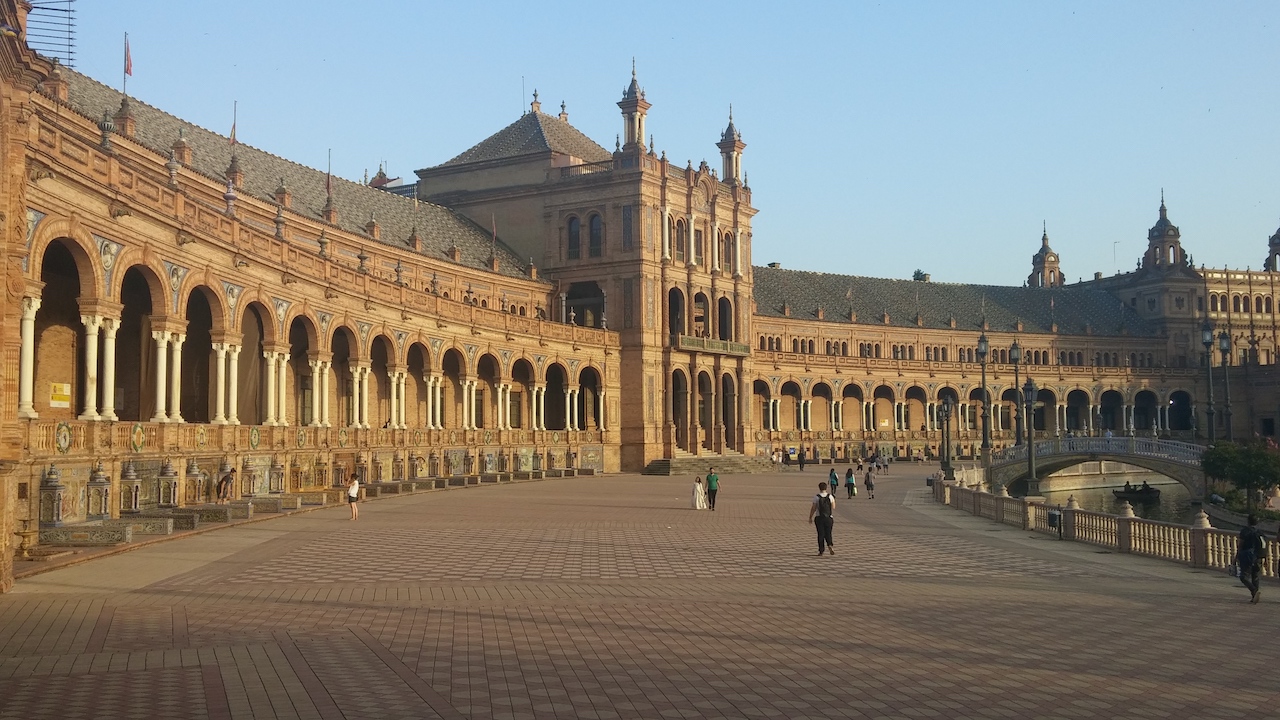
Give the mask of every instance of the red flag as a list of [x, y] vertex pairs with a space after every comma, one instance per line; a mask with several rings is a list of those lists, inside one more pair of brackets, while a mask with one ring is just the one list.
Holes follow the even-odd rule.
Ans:
[[124, 71], [125, 75], [130, 76], [132, 75], [132, 64], [129, 43], [127, 32], [125, 35], [124, 56]]

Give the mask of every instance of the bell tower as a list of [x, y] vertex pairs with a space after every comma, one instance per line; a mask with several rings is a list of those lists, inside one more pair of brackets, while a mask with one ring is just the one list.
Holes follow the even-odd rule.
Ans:
[[646, 101], [644, 92], [638, 85], [636, 75], [634, 58], [630, 85], [624, 91], [623, 98], [617, 103], [622, 112], [624, 118], [623, 151], [645, 151], [643, 140], [646, 130], [646, 114], [651, 105]]
[[742, 177], [741, 161], [742, 151], [746, 146], [742, 141], [740, 134], [734, 125], [732, 113], [732, 106], [730, 106], [728, 125], [722, 134], [721, 140], [717, 145], [721, 152], [722, 160], [722, 177], [725, 182], [731, 184], [740, 184]]
[[1142, 268], [1162, 271], [1185, 266], [1188, 260], [1180, 243], [1180, 230], [1169, 221], [1162, 191], [1161, 202], [1158, 221], [1148, 232], [1148, 248], [1142, 260]]
[[1060, 258], [1058, 254], [1051, 249], [1047, 235], [1047, 226], [1042, 235], [1042, 246], [1032, 259], [1033, 269], [1028, 278], [1028, 287], [1061, 287], [1064, 283], [1059, 264]]

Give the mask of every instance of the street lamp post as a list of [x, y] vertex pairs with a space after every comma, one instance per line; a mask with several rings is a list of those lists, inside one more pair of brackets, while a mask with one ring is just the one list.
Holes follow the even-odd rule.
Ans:
[[[1009, 350], [1009, 360], [1013, 364], [1015, 375], [1015, 393], [1021, 393], [1019, 377], [1019, 367], [1022, 356], [1022, 350], [1015, 339]], [[1023, 434], [1024, 420], [1021, 407], [1022, 399], [1020, 395], [1015, 403], [1018, 411], [1018, 415], [1015, 421], [1015, 445], [1021, 445], [1023, 441]], [[1027, 437], [1030, 442], [1032, 425], [1027, 424]]]
[[982, 432], [981, 451], [984, 470], [988, 469], [990, 465], [991, 447], [989, 413], [990, 400], [986, 377], [986, 367], [989, 349], [989, 343], [984, 331], [978, 341], [977, 353], [981, 368], [982, 396], [983, 400], [982, 411]]
[[1232, 414], [1230, 394], [1228, 368], [1230, 364], [1231, 344], [1231, 338], [1225, 330], [1218, 335], [1219, 347], [1222, 357], [1222, 369], [1224, 389], [1224, 403], [1226, 438], [1227, 442], [1233, 442], [1234, 438], [1232, 424]]
[[950, 420], [952, 412], [952, 404], [950, 396], [943, 398], [941, 407], [941, 411], [943, 426], [942, 438], [943, 442], [942, 455], [942, 469], [945, 479], [950, 480], [954, 480], [954, 474], [951, 462], [951, 447]]
[[[1040, 496], [1039, 480], [1036, 473], [1036, 456], [1034, 440], [1028, 436], [1027, 448], [1028, 466], [1028, 473], [1027, 496]], [[1024, 394], [1025, 408], [1028, 417], [1032, 416], [1038, 392], [1038, 389], [1030, 376], [1022, 389]]]
[[1212, 325], [1206, 320], [1202, 326], [1202, 343], [1205, 348], [1205, 359], [1208, 395], [1207, 407], [1206, 411], [1208, 430], [1208, 444], [1213, 445], [1216, 438], [1214, 395], [1213, 387], [1212, 368], [1214, 333]]

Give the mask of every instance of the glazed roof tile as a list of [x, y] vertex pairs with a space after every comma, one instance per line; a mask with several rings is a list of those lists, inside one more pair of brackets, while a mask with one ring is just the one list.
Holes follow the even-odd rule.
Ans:
[[532, 110], [524, 114], [516, 121], [457, 156], [445, 162], [441, 166], [457, 165], [552, 152], [573, 156], [588, 162], [604, 162], [612, 159], [612, 154], [564, 120]]
[[[491, 272], [488, 263], [492, 249], [492, 231], [447, 208], [423, 201], [414, 200], [334, 176], [331, 183], [339, 228], [367, 241], [406, 249], [406, 241], [416, 227], [424, 255], [449, 262], [449, 251], [455, 244], [461, 251], [459, 266]], [[322, 211], [326, 203], [326, 173], [238, 142], [234, 149], [244, 180], [238, 194], [274, 203], [274, 193], [282, 178], [292, 197], [290, 211], [322, 222]], [[136, 128], [134, 141], [166, 157], [181, 129], [192, 152], [191, 169], [223, 183], [233, 154], [229, 138], [190, 123], [131, 97], [129, 104]], [[68, 105], [97, 123], [105, 111], [114, 116], [121, 103], [122, 93], [66, 67], [60, 69], [68, 85]], [[499, 275], [527, 278], [527, 265], [499, 240], [496, 246]], [[372, 215], [378, 221], [381, 240], [374, 240], [366, 234], [364, 227]]]
[[[1110, 293], [1086, 284], [1054, 288], [1037, 288], [944, 283], [876, 278], [765, 267], [754, 267], [754, 296], [757, 316], [784, 317], [784, 304], [790, 307], [790, 317], [814, 320], [818, 306], [823, 308], [826, 321], [850, 323], [849, 309], [854, 311], [858, 324], [902, 328], [950, 329], [952, 317], [957, 331], [981, 331], [984, 315], [990, 332], [1014, 332], [1020, 320], [1024, 331], [1049, 333], [1055, 322], [1061, 335], [1085, 334], [1087, 326], [1096, 335], [1158, 336], [1159, 330]], [[889, 324], [882, 323], [887, 311]], [[917, 313], [923, 322], [917, 326]]]

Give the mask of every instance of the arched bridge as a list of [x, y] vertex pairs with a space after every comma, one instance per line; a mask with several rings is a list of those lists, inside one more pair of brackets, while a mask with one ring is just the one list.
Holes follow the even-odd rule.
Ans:
[[[1143, 468], [1177, 480], [1187, 488], [1193, 497], [1202, 497], [1204, 490], [1204, 477], [1200, 461], [1205, 447], [1196, 444], [1150, 438], [1122, 437], [1102, 438], [1087, 437], [1083, 438], [1062, 438], [1035, 442], [1037, 478], [1042, 478], [1052, 473], [1084, 462], [1105, 461], [1119, 462]], [[991, 476], [993, 490], [1028, 477], [1028, 445], [1021, 445], [992, 453]]]

